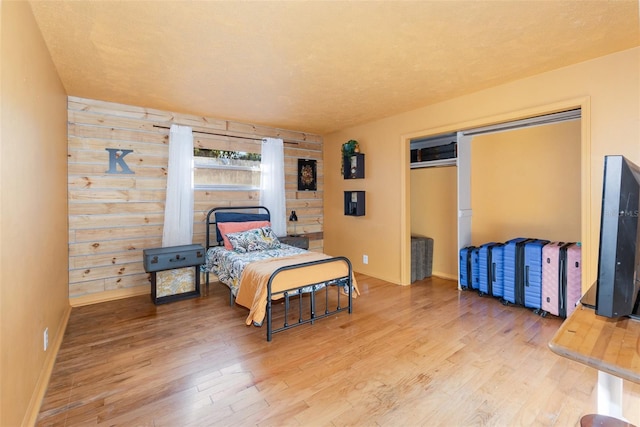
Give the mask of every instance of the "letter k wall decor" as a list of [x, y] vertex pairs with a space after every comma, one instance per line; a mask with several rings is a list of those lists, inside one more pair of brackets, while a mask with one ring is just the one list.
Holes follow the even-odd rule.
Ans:
[[[109, 152], [109, 168], [105, 173], [114, 174], [134, 174], [134, 172], [129, 168], [124, 159], [125, 156], [134, 150], [126, 150], [110, 148], [105, 148], [105, 150]], [[120, 166], [120, 170], [118, 170], [117, 166]]]

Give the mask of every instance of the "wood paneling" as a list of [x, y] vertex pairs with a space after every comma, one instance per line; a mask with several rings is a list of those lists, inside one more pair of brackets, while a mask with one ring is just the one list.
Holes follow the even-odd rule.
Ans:
[[[142, 267], [142, 249], [161, 246], [168, 161], [168, 130], [153, 125], [168, 127], [174, 123], [193, 127], [194, 131], [214, 133], [219, 135], [194, 133], [194, 145], [198, 147], [255, 152], [260, 152], [261, 142], [247, 138], [278, 137], [285, 139], [285, 186], [288, 212], [295, 208], [299, 219], [296, 228], [297, 233], [315, 233], [323, 231], [323, 191], [322, 138], [317, 135], [176, 113], [74, 97], [68, 97], [68, 187], [69, 221], [69, 294], [71, 298], [83, 297], [83, 302], [92, 294], [96, 294], [96, 302], [104, 299], [98, 294], [117, 289], [138, 288], [142, 285], [149, 285], [149, 276]], [[196, 191], [194, 199], [194, 243], [204, 243], [206, 213], [211, 207], [259, 204], [258, 191], [209, 191]], [[297, 158], [317, 159], [318, 192], [297, 192]], [[107, 147], [133, 151], [123, 158], [134, 174], [108, 174], [109, 158]], [[322, 238], [310, 242], [312, 250], [322, 251]]]

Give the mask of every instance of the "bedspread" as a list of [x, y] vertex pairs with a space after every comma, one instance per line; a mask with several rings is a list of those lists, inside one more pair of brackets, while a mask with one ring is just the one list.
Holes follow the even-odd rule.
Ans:
[[[235, 302], [251, 310], [246, 320], [246, 325], [256, 324], [261, 325], [266, 314], [267, 292], [267, 284], [272, 273], [280, 267], [330, 258], [327, 254], [312, 252], [307, 252], [302, 254], [283, 258], [276, 258], [253, 262], [245, 267], [240, 280], [240, 285]], [[348, 266], [343, 262], [332, 262], [296, 269], [287, 270], [278, 274], [272, 283], [272, 292], [301, 286], [307, 284], [313, 284], [330, 281], [339, 277], [348, 276]], [[360, 294], [355, 279], [352, 274], [353, 298]]]
[[242, 253], [228, 250], [221, 246], [212, 247], [207, 251], [206, 262], [201, 268], [203, 272], [212, 272], [217, 276], [218, 280], [229, 287], [234, 297], [237, 295], [240, 284], [240, 278], [246, 266], [251, 263], [267, 259], [288, 257], [308, 252], [306, 250], [291, 246], [282, 244], [280, 248]]

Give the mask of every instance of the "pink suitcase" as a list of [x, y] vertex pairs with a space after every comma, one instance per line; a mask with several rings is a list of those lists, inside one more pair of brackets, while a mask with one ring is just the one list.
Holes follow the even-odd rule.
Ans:
[[560, 266], [561, 264], [561, 256], [566, 259], [566, 248], [570, 244], [555, 241], [548, 244], [543, 247], [542, 254], [542, 287], [541, 291], [542, 297], [541, 308], [543, 312], [550, 313], [556, 316], [560, 316], [560, 308], [562, 305], [560, 298], [560, 283], [562, 282]]
[[560, 317], [567, 317], [572, 313], [581, 296], [581, 249], [579, 244], [573, 243], [553, 242], [543, 247], [542, 260], [542, 302], [541, 306], [544, 316], [547, 312]]

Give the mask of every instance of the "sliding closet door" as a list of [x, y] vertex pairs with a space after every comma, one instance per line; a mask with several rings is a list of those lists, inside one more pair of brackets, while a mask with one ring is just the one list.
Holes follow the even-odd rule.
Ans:
[[[472, 219], [471, 200], [471, 142], [474, 137], [465, 135], [461, 132], [457, 132], [457, 175], [458, 195], [457, 200], [458, 210], [458, 254], [460, 249], [471, 244]], [[458, 271], [458, 278], [460, 277]]]

